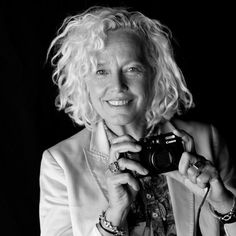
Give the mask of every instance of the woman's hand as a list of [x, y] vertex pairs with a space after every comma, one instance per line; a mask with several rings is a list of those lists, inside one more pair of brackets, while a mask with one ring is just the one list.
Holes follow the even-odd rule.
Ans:
[[221, 213], [226, 213], [232, 208], [233, 202], [233, 195], [228, 191], [224, 185], [218, 172], [212, 162], [197, 154], [196, 153], [193, 139], [190, 135], [183, 131], [179, 131], [175, 130], [173, 133], [178, 136], [181, 137], [184, 143], [185, 151], [182, 155], [179, 164], [179, 172], [181, 175], [181, 180], [190, 190], [196, 194], [203, 196], [206, 192], [206, 188], [210, 186], [210, 190], [207, 199], [214, 208]]
[[141, 175], [145, 175], [148, 173], [146, 169], [140, 165], [137, 161], [123, 157], [119, 159], [119, 154], [127, 152], [131, 152], [135, 153], [140, 152], [141, 148], [132, 137], [127, 135], [123, 135], [113, 140], [110, 150], [110, 164], [117, 161], [120, 170], [116, 173], [112, 173], [109, 169], [106, 173], [107, 186], [109, 201], [109, 206], [106, 212], [106, 216], [107, 220], [111, 221], [114, 225], [118, 226], [122, 224], [127, 216], [129, 207], [134, 200], [139, 189], [139, 184], [137, 180], [132, 173], [136, 172]]

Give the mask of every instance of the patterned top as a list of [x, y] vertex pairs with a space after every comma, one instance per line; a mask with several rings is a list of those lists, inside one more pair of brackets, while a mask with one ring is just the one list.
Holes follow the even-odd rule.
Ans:
[[[137, 226], [142, 222], [146, 222], [146, 227], [153, 230], [153, 236], [177, 236], [172, 206], [167, 182], [165, 175], [159, 175], [157, 176], [148, 176], [139, 178], [141, 189], [137, 195], [136, 199], [132, 204], [127, 219], [128, 223], [129, 231], [130, 232]], [[109, 143], [111, 143], [111, 140], [116, 136], [107, 126], [104, 121], [104, 126], [107, 136]]]
[[174, 217], [167, 183], [165, 175], [157, 175], [159, 176], [152, 177], [148, 176], [140, 179], [140, 184], [142, 187], [135, 201], [131, 206], [131, 209], [128, 216], [128, 223], [130, 231], [141, 222], [146, 222], [146, 227], [150, 228], [152, 226], [154, 236], [177, 236], [175, 225]]

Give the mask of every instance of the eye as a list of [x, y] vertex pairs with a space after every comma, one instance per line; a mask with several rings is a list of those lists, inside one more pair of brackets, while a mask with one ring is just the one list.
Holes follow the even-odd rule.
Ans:
[[132, 67], [128, 67], [127, 72], [134, 73], [143, 73], [144, 70], [140, 67], [136, 66], [130, 66]]
[[99, 75], [107, 75], [108, 73], [108, 71], [104, 69], [100, 69], [96, 71], [96, 74]]
[[136, 67], [129, 67], [127, 71], [130, 72], [136, 72], [141, 71]]

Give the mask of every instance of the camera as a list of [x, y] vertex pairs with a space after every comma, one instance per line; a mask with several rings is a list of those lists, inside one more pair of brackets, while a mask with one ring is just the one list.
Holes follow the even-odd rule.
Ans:
[[143, 147], [139, 155], [140, 159], [140, 163], [149, 171], [149, 175], [153, 176], [178, 169], [179, 161], [183, 152], [184, 152], [184, 148], [183, 143], [181, 138], [172, 133], [162, 134], [148, 137], [140, 139], [139, 144]]

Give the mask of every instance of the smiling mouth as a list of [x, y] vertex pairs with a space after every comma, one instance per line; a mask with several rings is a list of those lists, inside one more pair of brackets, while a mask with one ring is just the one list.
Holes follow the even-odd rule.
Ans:
[[131, 101], [127, 100], [111, 100], [107, 101], [108, 104], [112, 106], [125, 106], [126, 105]]

